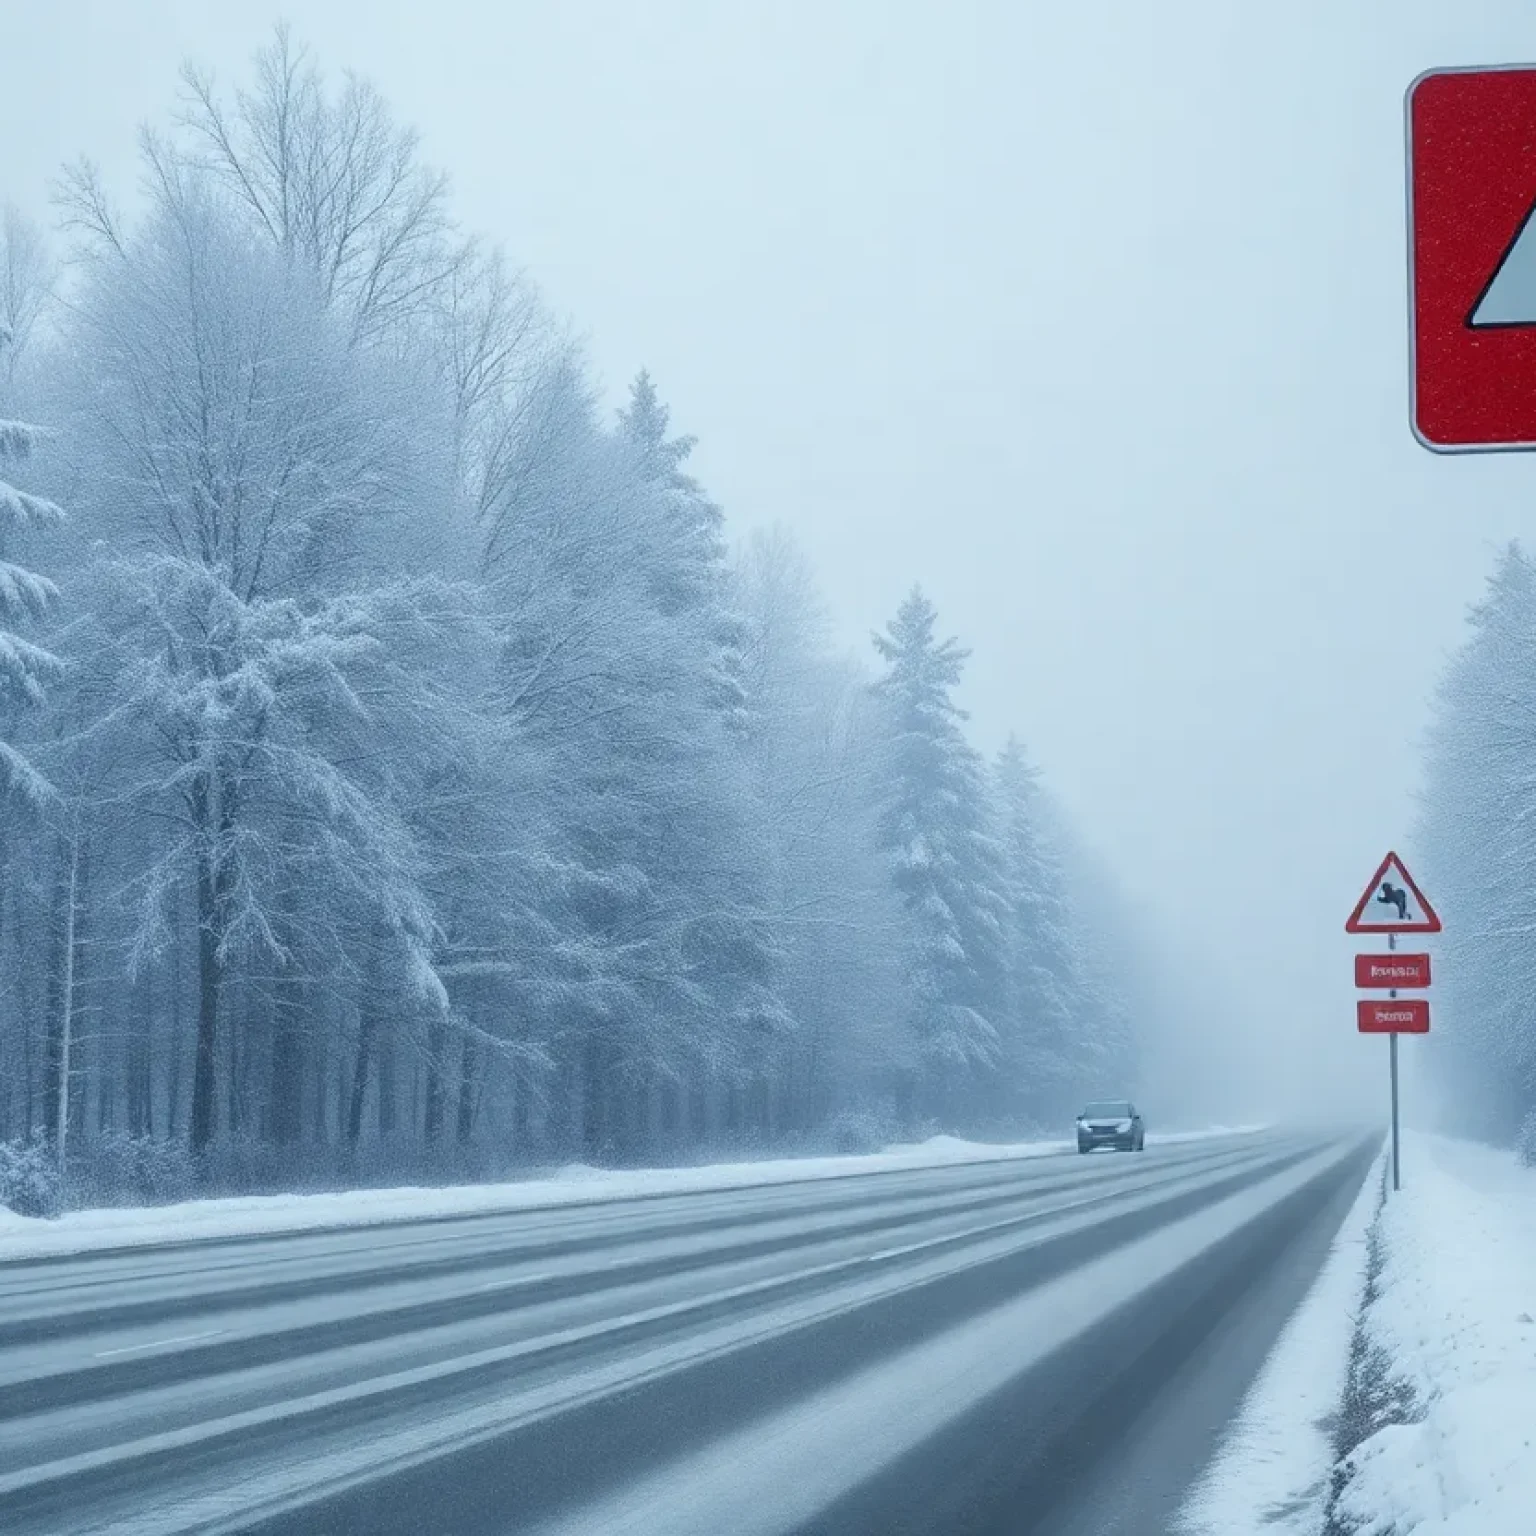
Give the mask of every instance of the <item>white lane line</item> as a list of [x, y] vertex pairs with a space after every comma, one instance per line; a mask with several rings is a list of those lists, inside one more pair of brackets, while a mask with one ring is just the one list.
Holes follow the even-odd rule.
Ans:
[[1245, 1160], [1232, 1164], [1222, 1163], [1209, 1170], [1201, 1169], [1194, 1173], [1117, 1183], [1108, 1189], [1091, 1192], [1083, 1198], [1014, 1213], [990, 1222], [880, 1250], [864, 1257], [863, 1263], [876, 1263], [978, 1238], [1033, 1222], [1107, 1204], [1123, 1203], [1127, 1198], [1145, 1194], [1176, 1195], [1186, 1188], [1201, 1185], [1230, 1166], [1240, 1169], [1251, 1165]]
[[104, 1351], [96, 1352], [92, 1358], [101, 1359], [142, 1352], [148, 1350], [206, 1340], [226, 1334], [227, 1329], [216, 1329], [210, 1331], [158, 1340]]
[[526, 1275], [522, 1275], [490, 1281], [475, 1287], [475, 1293], [481, 1293], [501, 1289], [513, 1289], [548, 1281], [558, 1277], [554, 1271], [545, 1271]]
[[[142, 1352], [158, 1348], [204, 1341], [227, 1334], [229, 1329], [216, 1329], [198, 1333], [151, 1341], [94, 1353], [93, 1358], [102, 1359]], [[513, 1289], [553, 1278], [552, 1272], [543, 1272], [530, 1275], [492, 1281], [475, 1288], [476, 1293], [499, 1289]]]

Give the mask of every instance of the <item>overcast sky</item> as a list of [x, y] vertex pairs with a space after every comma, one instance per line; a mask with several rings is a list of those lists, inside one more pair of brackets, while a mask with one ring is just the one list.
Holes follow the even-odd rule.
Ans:
[[166, 118], [184, 56], [235, 82], [282, 14], [325, 63], [369, 75], [453, 176], [462, 222], [500, 241], [583, 333], [609, 392], [649, 366], [736, 529], [783, 520], [809, 549], [848, 641], [861, 646], [918, 578], [974, 654], [965, 693], [982, 746], [1017, 731], [1214, 1009], [1224, 1060], [1238, 1054], [1273, 1091], [1379, 1092], [1385, 1043], [1356, 1038], [1344, 915], [1389, 844], [1409, 854], [1417, 748], [1436, 676], [1501, 541], [1532, 532], [1536, 465], [1522, 457], [1436, 459], [1414, 444], [1406, 420], [1402, 90], [1427, 65], [1527, 60], [1536, 50], [1528, 4], [1299, 0], [1286, 4], [869, 0], [421, 3], [59, 0], [8, 10], [0, 69], [0, 195], [41, 216], [58, 163], [86, 153], [129, 189], [136, 125]]

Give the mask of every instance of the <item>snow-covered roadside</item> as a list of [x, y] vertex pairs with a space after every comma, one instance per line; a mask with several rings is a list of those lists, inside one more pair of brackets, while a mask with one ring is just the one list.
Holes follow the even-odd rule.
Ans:
[[1444, 1138], [1410, 1134], [1403, 1143], [1403, 1191], [1388, 1198], [1378, 1226], [1382, 1263], [1378, 1294], [1363, 1316], [1366, 1342], [1380, 1348], [1394, 1378], [1411, 1394], [1415, 1422], [1387, 1425], [1365, 1439], [1345, 1461], [1334, 1529], [1357, 1536], [1522, 1536], [1536, 1529], [1536, 1171], [1519, 1168], [1510, 1154]]
[[[430, 1188], [408, 1187], [303, 1195], [206, 1199], [146, 1208], [113, 1208], [71, 1212], [53, 1221], [23, 1217], [0, 1208], [0, 1260], [46, 1256], [99, 1249], [536, 1208], [658, 1195], [743, 1188], [842, 1177], [873, 1172], [1040, 1157], [1067, 1152], [1073, 1144], [1064, 1140], [1003, 1144], [978, 1143], [938, 1135], [920, 1144], [893, 1147], [877, 1154], [769, 1160], [682, 1168], [605, 1170], [573, 1165], [555, 1177], [511, 1183]], [[1149, 1144], [1165, 1144], [1257, 1131], [1260, 1127], [1223, 1127], [1148, 1137]]]
[[1355, 1319], [1365, 1275], [1368, 1231], [1380, 1198], [1384, 1156], [1379, 1156], [1337, 1235], [1319, 1276], [1285, 1329], [1248, 1394], [1214, 1461], [1180, 1513], [1180, 1529], [1187, 1536], [1317, 1536], [1322, 1528], [1335, 1452], [1329, 1421], [1343, 1394]]

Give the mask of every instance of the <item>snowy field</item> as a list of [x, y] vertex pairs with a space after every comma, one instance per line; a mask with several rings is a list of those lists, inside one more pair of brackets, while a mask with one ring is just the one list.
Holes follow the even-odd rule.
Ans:
[[[956, 1164], [992, 1162], [1064, 1154], [1075, 1147], [1068, 1139], [991, 1145], [938, 1135], [920, 1144], [896, 1146], [877, 1154], [767, 1160], [681, 1168], [604, 1170], [575, 1165], [550, 1178], [510, 1183], [427, 1188], [407, 1187], [303, 1195], [220, 1198], [141, 1208], [111, 1208], [71, 1212], [52, 1220], [23, 1217], [0, 1208], [0, 1259], [38, 1257], [89, 1250], [556, 1206], [659, 1195], [733, 1189]], [[1148, 1145], [1168, 1144], [1216, 1136], [1253, 1133], [1262, 1127], [1214, 1127], [1207, 1130], [1148, 1135]]]
[[1510, 1154], [1450, 1139], [1409, 1135], [1403, 1145], [1403, 1191], [1388, 1199], [1382, 1226], [1385, 1264], [1380, 1298], [1366, 1316], [1370, 1336], [1387, 1352], [1422, 1414], [1419, 1422], [1382, 1428], [1354, 1452], [1339, 1514], [1361, 1536], [1527, 1536], [1536, 1529], [1536, 1171], [1519, 1168]]

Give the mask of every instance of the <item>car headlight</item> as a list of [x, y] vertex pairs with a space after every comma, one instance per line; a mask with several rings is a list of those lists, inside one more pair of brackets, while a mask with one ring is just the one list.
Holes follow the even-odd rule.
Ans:
[[1132, 1122], [1128, 1120], [1117, 1121], [1116, 1129], [1117, 1133], [1124, 1133], [1129, 1131], [1132, 1126]]

